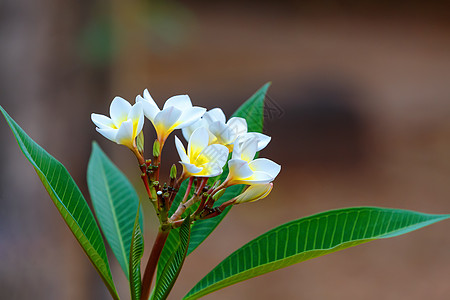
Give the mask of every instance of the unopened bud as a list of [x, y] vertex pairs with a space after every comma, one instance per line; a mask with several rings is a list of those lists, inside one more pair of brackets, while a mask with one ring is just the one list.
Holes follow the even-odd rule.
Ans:
[[264, 198], [270, 193], [273, 187], [273, 183], [268, 183], [266, 184], [255, 184], [250, 186], [241, 194], [236, 197], [235, 198], [235, 204], [237, 204], [256, 201]]
[[173, 164], [170, 170], [170, 178], [172, 179], [176, 179], [177, 173], [176, 165], [174, 164]]
[[144, 135], [142, 130], [137, 137], [136, 142], [136, 146], [139, 152], [142, 153], [143, 153], [144, 149]]
[[153, 145], [153, 156], [155, 157], [159, 157], [160, 155], [160, 144], [158, 140], [155, 140], [154, 144]]
[[213, 189], [217, 188], [220, 184], [221, 183], [220, 180], [216, 180], [218, 181], [214, 182], [213, 186], [210, 188]]
[[226, 189], [225, 188], [218, 191], [212, 196], [215, 201], [216, 201], [221, 197], [222, 197], [225, 192]]

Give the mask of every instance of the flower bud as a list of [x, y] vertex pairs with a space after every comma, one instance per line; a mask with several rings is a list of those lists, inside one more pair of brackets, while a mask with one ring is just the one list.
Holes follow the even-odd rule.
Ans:
[[226, 189], [224, 188], [220, 190], [215, 193], [212, 197], [214, 200], [215, 201], [216, 201], [221, 197], [222, 197], [225, 192]]
[[139, 152], [142, 154], [144, 150], [144, 135], [142, 130], [137, 137], [136, 142], [136, 146]]
[[159, 157], [160, 153], [160, 142], [157, 140], [156, 139], [153, 145], [153, 156], [155, 157]]
[[170, 178], [172, 179], [176, 179], [177, 173], [176, 165], [174, 164], [173, 164], [170, 170]]
[[273, 183], [269, 183], [265, 184], [257, 184], [251, 185], [241, 194], [235, 198], [235, 204], [237, 204], [256, 201], [264, 198], [270, 193], [273, 187]]

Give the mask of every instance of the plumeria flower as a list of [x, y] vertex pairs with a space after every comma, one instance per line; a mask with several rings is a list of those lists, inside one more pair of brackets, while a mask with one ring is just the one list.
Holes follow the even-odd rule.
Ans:
[[136, 103], [142, 103], [144, 114], [153, 124], [157, 133], [158, 140], [162, 146], [167, 138], [173, 130], [183, 128], [190, 125], [200, 119], [207, 109], [199, 107], [193, 107], [190, 99], [188, 95], [179, 95], [169, 98], [165, 103], [161, 111], [153, 99], [147, 89], [145, 89], [142, 96], [138, 95], [136, 98]]
[[265, 184], [257, 184], [251, 185], [241, 194], [236, 197], [235, 198], [235, 204], [239, 204], [247, 202], [253, 202], [264, 198], [268, 196], [271, 191], [273, 187], [273, 183], [267, 183]]
[[110, 114], [111, 118], [107, 117], [108, 116], [92, 113], [90, 118], [97, 127], [96, 130], [105, 137], [112, 141], [126, 146], [132, 149], [136, 147], [135, 140], [137, 136], [142, 130], [144, 122], [144, 116], [142, 106], [139, 102], [132, 106], [128, 101], [120, 97], [115, 97], [110, 106]]
[[258, 148], [258, 143], [256, 139], [248, 139], [243, 142], [235, 141], [232, 157], [228, 162], [229, 170], [229, 174], [226, 180], [227, 185], [238, 184], [259, 184], [272, 182], [279, 173], [282, 167], [269, 159], [263, 158], [254, 159], [256, 153]]
[[215, 144], [209, 145], [209, 134], [206, 128], [201, 127], [194, 131], [191, 136], [188, 143], [188, 150], [185, 149], [181, 141], [175, 135], [175, 140], [176, 148], [181, 159], [180, 163], [183, 165], [183, 173], [189, 176], [204, 177], [212, 177], [221, 174], [228, 157], [228, 148], [219, 144]]
[[202, 118], [188, 127], [183, 128], [183, 135], [187, 141], [195, 129], [202, 127], [204, 127], [208, 129], [210, 133], [210, 144], [215, 143], [225, 145], [232, 151], [234, 143], [238, 137], [247, 135], [247, 138], [256, 138], [259, 140], [258, 145], [258, 151], [264, 148], [270, 141], [270, 137], [260, 133], [248, 133], [247, 123], [244, 118], [237, 117], [233, 117], [226, 121], [226, 116], [220, 108], [214, 108], [204, 114]]

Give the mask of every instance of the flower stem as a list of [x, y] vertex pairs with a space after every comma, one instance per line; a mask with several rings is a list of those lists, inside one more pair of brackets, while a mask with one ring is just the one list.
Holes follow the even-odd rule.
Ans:
[[147, 300], [150, 295], [150, 290], [152, 282], [157, 266], [158, 261], [161, 253], [170, 231], [166, 230], [164, 231], [160, 228], [153, 246], [146, 268], [144, 274], [142, 282], [142, 289], [141, 296], [140, 300]]
[[190, 191], [191, 190], [194, 178], [195, 177], [191, 177], [189, 181], [188, 186], [185, 193], [183, 200], [182, 199], [181, 203], [185, 203], [189, 195]]

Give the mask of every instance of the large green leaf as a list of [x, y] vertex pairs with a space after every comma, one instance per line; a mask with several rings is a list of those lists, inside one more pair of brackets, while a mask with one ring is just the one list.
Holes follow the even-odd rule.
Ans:
[[139, 206], [139, 199], [135, 190], [124, 174], [120, 171], [101, 149], [97, 143], [93, 142], [93, 147], [88, 166], [87, 179], [90, 194], [95, 212], [102, 230], [111, 248], [127, 278], [129, 274], [129, 266], [130, 248], [136, 212]]
[[61, 215], [101, 277], [114, 299], [119, 299], [112, 278], [104, 244], [100, 232], [93, 215], [80, 190], [67, 170], [64, 166], [30, 138], [23, 130], [7, 113], [0, 105], [0, 108], [14, 135], [23, 153], [35, 169], [39, 177]]
[[300, 262], [377, 239], [388, 238], [404, 234], [450, 217], [450, 215], [434, 215], [405, 210], [370, 207], [357, 207], [329, 211], [292, 221], [271, 230], [248, 243], [230, 255], [194, 286], [184, 299], [197, 299], [205, 295], [238, 282]]
[[172, 254], [167, 261], [155, 285], [155, 288], [151, 300], [162, 300], [166, 299], [172, 288], [180, 272], [187, 253], [190, 235], [190, 219], [188, 215], [184, 221], [182, 225], [177, 232], [179, 237], [178, 238], [179, 241], [177, 246]]
[[129, 269], [130, 291], [132, 300], [139, 300], [141, 296], [141, 276], [140, 265], [144, 250], [144, 242], [141, 229], [140, 220], [140, 205], [136, 213], [133, 230], [131, 243], [130, 248]]

